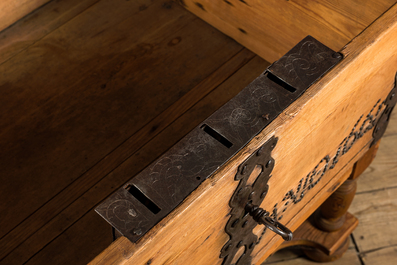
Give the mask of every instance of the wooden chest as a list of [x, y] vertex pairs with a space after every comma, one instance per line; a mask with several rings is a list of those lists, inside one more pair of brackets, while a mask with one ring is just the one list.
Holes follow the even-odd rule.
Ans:
[[[319, 261], [338, 259], [348, 247], [348, 237], [359, 221], [346, 212], [355, 193], [356, 179], [371, 162], [375, 155], [395, 102], [397, 59], [397, 7], [394, 0], [338, 1], [295, 1], [205, 0], [156, 1], [142, 0], [126, 1], [87, 0], [83, 1], [31, 1], [23, 15], [43, 4], [48, 3], [7, 28], [15, 19], [7, 17], [0, 40], [2, 73], [1, 93], [5, 103], [1, 106], [3, 131], [0, 143], [4, 150], [1, 157], [1, 246], [0, 260], [6, 264], [77, 263], [111, 264], [261, 264], [276, 250], [290, 246], [304, 245], [308, 256]], [[250, 136], [225, 162], [211, 166], [214, 170], [207, 176], [192, 174], [193, 179], [183, 179], [184, 171], [175, 156], [167, 161], [170, 176], [168, 192], [183, 187], [176, 180], [199, 183], [165, 213], [161, 193], [136, 184], [133, 179], [163, 161], [167, 151], [191, 130], [216, 138], [224, 150], [232, 150], [238, 141], [231, 131], [223, 131], [204, 120], [242, 91], [261, 91], [262, 83], [249, 85], [256, 77], [272, 79], [288, 98], [300, 91], [290, 80], [272, 72], [279, 59], [294, 75], [296, 67], [309, 71], [308, 76], [315, 74], [317, 66], [293, 55], [283, 56], [309, 34], [329, 48], [328, 53], [316, 52], [317, 42], [309, 38], [294, 54], [310, 56], [318, 61], [334, 61], [331, 66], [274, 116], [267, 112], [250, 114], [240, 105], [235, 105], [229, 117]], [[145, 203], [151, 216], [159, 216], [148, 231], [126, 225], [123, 233], [137, 236], [132, 241], [122, 236], [111, 244], [110, 226], [95, 212], [95, 208], [109, 221], [108, 208], [127, 225], [143, 214]], [[268, 227], [292, 232], [295, 237], [289, 242], [260, 224], [249, 230], [251, 241], [240, 230], [255, 219], [268, 221]], [[119, 190], [127, 194], [118, 208], [104, 207], [107, 198]], [[274, 96], [262, 92], [249, 94], [259, 103], [280, 104]], [[233, 200], [242, 189], [245, 196], [238, 213], [234, 212]], [[135, 197], [143, 196], [143, 205], [129, 204]], [[257, 124], [265, 124], [257, 133], [250, 132]], [[199, 172], [193, 159], [189, 171]]]

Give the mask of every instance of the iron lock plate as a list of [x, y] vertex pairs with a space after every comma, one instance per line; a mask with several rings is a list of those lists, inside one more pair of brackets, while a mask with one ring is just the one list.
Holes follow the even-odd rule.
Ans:
[[306, 90], [311, 85], [342, 59], [342, 55], [333, 51], [309, 35], [300, 42], [284, 56], [270, 66], [257, 78], [237, 95], [188, 134], [168, 151], [137, 175], [98, 206], [95, 210], [119, 232], [134, 243], [180, 204], [185, 198], [248, 143], [254, 137], [258, 134], [268, 125], [286, 108], [303, 94]]
[[[251, 264], [251, 254], [255, 245], [261, 240], [253, 233], [253, 229], [258, 225], [257, 221], [252, 218], [246, 207], [248, 203], [255, 205], [261, 205], [268, 192], [269, 187], [267, 183], [270, 178], [276, 161], [271, 157], [271, 153], [277, 144], [278, 138], [272, 137], [240, 165], [234, 179], [240, 182], [230, 200], [229, 205], [231, 209], [229, 221], [226, 225], [225, 230], [231, 239], [222, 247], [220, 258], [224, 259], [222, 265], [230, 265], [234, 259], [237, 264]], [[243, 246], [244, 250], [237, 260], [235, 257]], [[253, 176], [254, 171], [258, 174]]]

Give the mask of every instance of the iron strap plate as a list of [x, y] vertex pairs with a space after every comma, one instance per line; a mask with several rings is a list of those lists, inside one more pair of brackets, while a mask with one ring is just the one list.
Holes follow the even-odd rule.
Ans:
[[185, 198], [241, 149], [294, 101], [305, 92], [308, 87], [342, 59], [341, 55], [333, 51], [310, 36], [299, 42], [296, 46], [280, 59], [274, 63], [262, 74], [232, 99], [182, 139], [167, 152], [123, 186], [97, 207], [96, 211], [124, 236], [135, 242], [180, 204]]

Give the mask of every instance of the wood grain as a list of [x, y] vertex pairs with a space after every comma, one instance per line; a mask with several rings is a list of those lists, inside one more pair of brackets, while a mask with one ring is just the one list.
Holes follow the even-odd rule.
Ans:
[[19, 20], [12, 25], [12, 27], [7, 28], [0, 32], [0, 63], [4, 62], [21, 52], [64, 24], [100, 0], [59, 0], [57, 1], [51, 1], [37, 10]]
[[181, 0], [180, 2], [184, 7], [224, 33], [231, 37], [269, 62], [273, 62], [282, 56], [304, 37], [311, 35], [334, 50], [339, 50], [397, 1], [394, 0], [338, 1], [321, 0], [289, 1], [270, 0], [264, 1], [247, 0], [243, 1], [235, 0], [222, 1], [202, 0]]
[[0, 31], [1, 31], [8, 27], [20, 19], [51, 0], [2, 0], [0, 3]]
[[[271, 178], [269, 182], [270, 189], [262, 207], [271, 211], [273, 205], [281, 203], [285, 193], [294, 188], [304, 176], [314, 168], [324, 156], [332, 154], [352, 129], [361, 116], [370, 113], [379, 98], [384, 99], [393, 86], [397, 62], [396, 47], [390, 45], [395, 39], [397, 29], [396, 6], [355, 39], [342, 51], [346, 58], [320, 81], [314, 85], [256, 137], [240, 152], [189, 196], [183, 203], [132, 247], [131, 256], [122, 256], [120, 264], [144, 264], [150, 261], [151, 264], [220, 264], [219, 251], [229, 238], [222, 231], [228, 219], [228, 201], [236, 185], [234, 178], [236, 167], [255, 150], [274, 135], [281, 137], [272, 155], [277, 163], [271, 175], [284, 178]], [[306, 195], [301, 202], [288, 209], [283, 215], [283, 222], [293, 231], [344, 181], [345, 171], [364, 154], [372, 137], [372, 134], [365, 134], [350, 150], [346, 155], [341, 157], [332, 172], [328, 171], [323, 177], [321, 184], [310, 191], [310, 195]], [[253, 263], [261, 263], [281, 242], [280, 238], [266, 232], [261, 242], [255, 246]], [[108, 257], [115, 255], [106, 251], [91, 263], [99, 264]], [[202, 222], [199, 216], [207, 215], [206, 222]], [[304, 163], [302, 163], [302, 154], [305, 154]], [[390, 26], [385, 29], [385, 24]]]

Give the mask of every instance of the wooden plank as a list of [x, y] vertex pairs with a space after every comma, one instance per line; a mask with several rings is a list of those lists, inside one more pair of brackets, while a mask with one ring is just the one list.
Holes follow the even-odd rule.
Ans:
[[56, 1], [51, 1], [37, 10], [18, 21], [8, 28], [0, 32], [0, 63], [2, 63], [28, 48], [39, 40], [88, 8], [99, 0], [60, 0]]
[[[281, 137], [271, 155], [276, 161], [269, 184], [270, 188], [262, 207], [272, 213], [273, 205], [281, 205], [279, 211], [286, 209], [281, 222], [294, 231], [344, 180], [344, 172], [365, 153], [372, 138], [371, 132], [365, 134], [353, 145], [349, 152], [343, 155], [333, 169], [325, 173], [319, 185], [311, 189], [298, 204], [284, 205], [283, 198], [288, 190], [295, 190], [300, 181], [317, 166], [322, 167], [320, 160], [327, 155], [334, 156], [339, 146], [352, 130], [359, 130], [361, 118], [372, 112], [387, 95], [394, 85], [397, 61], [396, 47], [392, 45], [397, 35], [397, 6], [394, 6], [370, 27], [342, 50], [345, 58], [320, 81], [315, 84], [300, 98], [289, 107], [242, 150], [192, 193], [185, 201], [133, 246], [130, 254], [104, 252], [91, 263], [99, 264], [109, 256], [118, 255], [122, 261], [118, 264], [187, 264], [222, 264], [219, 253], [229, 237], [223, 231], [229, 216], [229, 200], [238, 183], [234, 179], [237, 166], [255, 150], [274, 135]], [[282, 239], [271, 233], [265, 233], [261, 241], [255, 246], [253, 254], [253, 264], [260, 263], [281, 244]], [[201, 216], [207, 217], [203, 223]], [[301, 159], [304, 153], [304, 163]]]
[[[4, 100], [1, 106], [1, 133], [0, 142], [3, 149], [1, 155], [1, 209], [1, 259], [51, 220], [58, 215], [57, 219], [49, 224], [54, 230], [42, 238], [42, 243], [30, 246], [38, 250], [76, 221], [59, 214], [83, 194], [141, 147], [129, 148], [137, 142], [133, 137], [138, 136], [139, 144], [147, 142], [182, 113], [253, 57], [251, 53], [196, 18], [177, 5], [143, 1], [120, 1], [120, 6], [112, 1], [101, 1], [27, 49], [0, 65], [2, 87], [0, 91]], [[117, 187], [110, 185], [88, 203], [89, 207], [70, 211], [79, 218]], [[194, 87], [197, 87], [185, 98], [184, 104], [175, 105], [165, 113], [171, 116], [155, 120], [136, 135], [138, 131]], [[140, 159], [141, 168], [155, 157]], [[19, 257], [26, 261], [32, 253]], [[183, 65], [174, 63], [176, 59], [184, 61]], [[119, 185], [131, 176], [129, 172]], [[135, 25], [138, 32], [130, 34]], [[125, 148], [115, 149], [125, 143]], [[153, 22], [153, 15], [159, 18]], [[208, 61], [206, 56], [211, 56], [212, 60]], [[234, 59], [224, 64], [235, 55]]]
[[389, 265], [393, 265], [396, 263], [397, 257], [397, 247], [395, 246], [391, 246], [389, 247], [370, 252], [363, 255], [362, 256], [365, 263], [366, 264], [376, 264]]
[[[3, 260], [4, 264], [57, 264], [61, 265], [80, 264], [86, 264], [100, 252], [100, 250], [108, 246], [112, 241], [112, 236], [110, 228], [107, 222], [103, 220], [93, 211], [88, 211], [81, 220], [80, 225], [74, 225], [64, 233], [60, 234], [57, 239], [47, 246], [46, 245], [44, 251], [41, 250], [25, 260], [16, 255], [19, 254], [26, 258], [26, 255], [23, 248], [19, 248], [13, 253], [14, 259], [7, 258]], [[25, 243], [24, 245], [27, 251], [31, 250], [32, 246]], [[39, 246], [42, 248], [45, 246]]]
[[0, 3], [0, 31], [1, 31], [8, 27], [23, 17], [32, 12], [41, 6], [50, 1], [51, 0], [16, 0], [18, 1], [12, 0], [2, 0]]
[[311, 35], [334, 50], [339, 50], [397, 1], [390, 0], [342, 1], [317, 0], [297, 1], [293, 0], [287, 1], [272, 0], [262, 1], [246, 0], [242, 1], [236, 0], [220, 1], [204, 0], [180, 0], [179, 2], [190, 11], [266, 60], [272, 62], [278, 59], [302, 39], [308, 35]]
[[[127, 180], [131, 175], [135, 174], [153, 158], [161, 154], [204, 119], [234, 96], [246, 85], [263, 71], [270, 64], [257, 57], [255, 57], [188, 111], [162, 131], [152, 140], [136, 152], [121, 165], [113, 171], [50, 222], [23, 243], [6, 258], [5, 262], [17, 261], [23, 264], [31, 255], [35, 256], [29, 259], [28, 264], [43, 264], [49, 259], [60, 259], [65, 264], [83, 264], [89, 261], [88, 257], [99, 254], [104, 248], [101, 240], [109, 243], [109, 230], [103, 228], [103, 220], [98, 215], [96, 220], [83, 214], [90, 210], [106, 196]], [[85, 242], [87, 247], [78, 247], [69, 243], [70, 240], [78, 242]], [[102, 239], [93, 245], [91, 238], [98, 238], [99, 235]], [[66, 231], [59, 236], [59, 230]], [[83, 228], [85, 233], [75, 233], [82, 230]], [[85, 259], [81, 257], [86, 253]], [[39, 250], [39, 254], [33, 255]]]
[[397, 191], [397, 188], [386, 188], [382, 190], [357, 194], [349, 211], [356, 216], [361, 222], [353, 234], [360, 252], [365, 252], [385, 247], [392, 246], [397, 244], [397, 238], [395, 237], [397, 229], [397, 210], [395, 206], [397, 203], [397, 199], [395, 195]]

